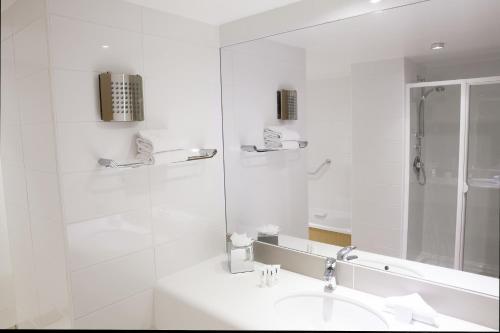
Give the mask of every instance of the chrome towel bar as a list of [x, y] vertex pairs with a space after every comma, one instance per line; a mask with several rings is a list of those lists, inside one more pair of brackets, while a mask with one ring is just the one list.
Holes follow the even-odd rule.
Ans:
[[[118, 163], [111, 159], [100, 158], [98, 161], [99, 164], [107, 168], [135, 168], [144, 166], [148, 165], [152, 165], [152, 164], [145, 162], [122, 163]], [[191, 151], [198, 153], [198, 155], [187, 156], [187, 159], [178, 161], [170, 162], [173, 164], [186, 162], [191, 161], [204, 159], [208, 159], [214, 157], [217, 153], [217, 149], [192, 149]], [[156, 153], [167, 153], [172, 151], [162, 151]], [[173, 150], [174, 151], [178, 150]]]
[[[253, 145], [243, 145], [242, 144], [241, 149], [246, 152], [258, 152], [260, 153], [265, 152], [278, 151], [295, 150], [293, 149], [271, 148], [258, 148], [257, 146]], [[299, 145], [299, 149], [300, 147], [302, 149], [307, 147], [308, 143], [307, 141], [297, 141]]]

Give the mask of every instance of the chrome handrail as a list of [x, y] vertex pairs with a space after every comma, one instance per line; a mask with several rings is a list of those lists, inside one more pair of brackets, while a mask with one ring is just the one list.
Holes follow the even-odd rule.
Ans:
[[327, 159], [317, 167], [314, 171], [308, 172], [308, 175], [316, 175], [324, 166], [329, 165], [332, 163], [331, 159]]

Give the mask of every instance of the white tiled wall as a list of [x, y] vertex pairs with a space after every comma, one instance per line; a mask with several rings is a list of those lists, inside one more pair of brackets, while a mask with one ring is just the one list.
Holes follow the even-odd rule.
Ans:
[[2, 14], [2, 162], [6, 196], [5, 200], [15, 281], [17, 325], [22, 328], [43, 327], [55, 321], [67, 321], [70, 316], [68, 285], [66, 271], [64, 230], [63, 229], [57, 172], [53, 120], [51, 103], [47, 31], [45, 16], [45, 2], [40, 0], [19, 0]]
[[[3, 295], [0, 299], [0, 329], [5, 329], [14, 326], [16, 322], [14, 279], [11, 256], [9, 246], [9, 237], [7, 223], [7, 217], [5, 211], [5, 205], [2, 176], [0, 179], [0, 295]], [[0, 175], [1, 173], [1, 161], [0, 163]]]
[[352, 120], [353, 142], [352, 156], [353, 160], [352, 181], [352, 242], [363, 250], [398, 257], [402, 254], [401, 234], [402, 220], [403, 141], [405, 66], [405, 59], [396, 59], [352, 65]]
[[[307, 164], [309, 172], [315, 170], [328, 158], [333, 163], [324, 167], [315, 175], [308, 175], [309, 218], [307, 222], [339, 232], [344, 231], [349, 232], [351, 228], [351, 189], [352, 155], [352, 124], [351, 101], [351, 81], [350, 76], [317, 79], [309, 76], [309, 69], [320, 65], [311, 66], [311, 59], [307, 53], [308, 75], [306, 96], [307, 100], [307, 119], [306, 123], [309, 143], [307, 151]], [[327, 69], [329, 64], [323, 62], [321, 68]]]
[[[228, 232], [244, 232], [253, 237], [257, 236], [257, 227], [267, 224], [279, 225], [282, 233], [299, 237], [307, 238], [307, 205], [306, 154], [305, 149], [265, 153], [248, 153], [241, 150], [240, 145], [263, 145], [263, 129], [269, 125], [285, 125], [296, 130], [303, 138], [307, 139], [305, 124], [306, 115], [305, 90], [305, 53], [303, 49], [267, 40], [261, 40], [222, 49], [222, 60], [224, 128]], [[298, 120], [294, 121], [277, 120], [276, 93], [279, 89], [297, 89]]]
[[[5, 75], [2, 67], [2, 159], [8, 209], [9, 231], [13, 240], [14, 266], [20, 286], [18, 312], [34, 326], [41, 327], [55, 322], [48, 300], [67, 304], [71, 293], [72, 313], [62, 326], [72, 324], [78, 328], [147, 328], [151, 326], [152, 306], [152, 290], [156, 279], [222, 252], [225, 245], [224, 195], [222, 153], [211, 159], [173, 166], [156, 166], [130, 170], [103, 170], [96, 162], [101, 156], [127, 162], [134, 160], [134, 139], [138, 130], [148, 128], [166, 129], [181, 143], [200, 148], [215, 148], [222, 152], [219, 69], [218, 28], [206, 24], [140, 7], [118, 0], [19, 0], [2, 15], [2, 65], [9, 67]], [[132, 123], [102, 123], [99, 113], [98, 74], [104, 71], [135, 73], [144, 76], [145, 121]], [[26, 93], [24, 98], [12, 99], [15, 88]], [[4, 85], [4, 76], [16, 85]], [[38, 313], [44, 316], [35, 321]]]

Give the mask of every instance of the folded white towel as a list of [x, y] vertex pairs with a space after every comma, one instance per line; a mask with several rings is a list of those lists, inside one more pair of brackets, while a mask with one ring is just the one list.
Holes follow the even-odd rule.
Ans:
[[286, 150], [291, 149], [299, 149], [299, 143], [298, 141], [294, 141], [286, 140], [288, 141], [274, 142], [265, 141], [265, 147], [268, 149], [282, 149]]
[[141, 152], [136, 155], [136, 158], [142, 161], [147, 164], [158, 165], [179, 162], [186, 161], [191, 153], [187, 150], [175, 150], [165, 153], [157, 153]]
[[178, 142], [176, 142], [166, 130], [140, 130], [138, 134], [136, 141], [139, 153], [144, 152], [149, 152], [153, 153], [157, 152], [173, 150], [186, 147], [180, 147]]
[[233, 245], [233, 246], [238, 247], [248, 246], [252, 243], [252, 239], [249, 237], [248, 237], [246, 233], [242, 234], [240, 234], [233, 232], [230, 238]]
[[292, 141], [286, 140], [288, 141], [282, 141], [282, 149], [299, 149], [299, 145], [298, 141]]
[[166, 130], [143, 130], [138, 133], [136, 141], [137, 147], [137, 153], [136, 158], [148, 164], [164, 164], [188, 160], [187, 159], [190, 153], [189, 150], [185, 149], [184, 145], [178, 142], [178, 140], [174, 140]]
[[269, 126], [264, 129], [264, 139], [275, 140], [294, 140], [296, 141], [300, 139], [300, 135], [295, 131], [282, 126]]
[[398, 319], [409, 323], [412, 319], [438, 327], [439, 326], [437, 321], [438, 313], [422, 299], [420, 295], [415, 293], [405, 296], [386, 298], [385, 303], [387, 310], [395, 314]]

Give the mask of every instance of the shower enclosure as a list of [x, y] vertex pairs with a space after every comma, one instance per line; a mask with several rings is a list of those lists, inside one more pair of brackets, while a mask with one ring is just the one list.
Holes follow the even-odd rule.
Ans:
[[403, 232], [404, 255], [407, 259], [497, 277], [499, 273], [500, 175], [500, 77], [476, 79], [417, 83], [407, 85], [405, 196]]

